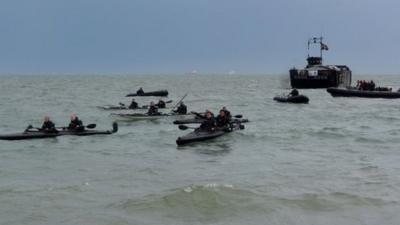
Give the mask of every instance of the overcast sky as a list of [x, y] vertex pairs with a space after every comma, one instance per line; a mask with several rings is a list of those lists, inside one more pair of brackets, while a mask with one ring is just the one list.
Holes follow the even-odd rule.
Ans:
[[259, 0], [1, 0], [0, 15], [0, 73], [77, 73], [172, 74], [176, 73], [180, 74], [194, 70], [204, 73], [227, 73], [232, 70], [238, 73], [284, 74], [291, 66], [304, 67], [307, 53], [306, 46], [308, 37], [323, 35], [330, 49], [325, 54], [325, 62], [333, 64], [346, 64], [357, 74], [400, 74], [400, 0], [281, 0], [277, 1]]

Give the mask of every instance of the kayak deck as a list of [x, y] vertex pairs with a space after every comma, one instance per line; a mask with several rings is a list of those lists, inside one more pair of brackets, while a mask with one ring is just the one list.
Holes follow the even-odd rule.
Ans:
[[205, 141], [214, 139], [224, 135], [240, 129], [244, 129], [244, 126], [239, 122], [231, 124], [233, 125], [230, 129], [228, 128], [222, 128], [212, 131], [202, 131], [198, 129], [194, 130], [196, 131], [191, 132], [184, 136], [180, 137], [176, 140], [176, 145], [180, 146], [191, 143]]

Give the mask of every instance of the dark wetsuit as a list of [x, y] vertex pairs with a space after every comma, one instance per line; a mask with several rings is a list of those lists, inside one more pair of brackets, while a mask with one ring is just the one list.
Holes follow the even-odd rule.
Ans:
[[227, 110], [224, 110], [226, 118], [229, 120], [231, 120], [232, 116], [231, 117], [231, 112]]
[[46, 121], [48, 122], [44, 122], [41, 128], [41, 131], [48, 132], [58, 132], [55, 127], [55, 124], [51, 121]]
[[84, 129], [84, 127], [82, 121], [80, 120], [76, 117], [76, 119], [70, 122], [69, 127], [68, 125], [68, 130], [81, 131], [85, 130]]
[[161, 100], [155, 105], [159, 108], [166, 108], [166, 103], [163, 101]]
[[148, 110], [147, 114], [151, 115], [155, 115], [159, 114], [158, 109], [156, 106], [150, 106]]
[[144, 93], [144, 92], [142, 88], [138, 89], [140, 90], [137, 90], [136, 94], [139, 95], [145, 94]]
[[221, 117], [219, 114], [216, 119], [216, 125], [219, 127], [224, 127], [228, 125], [229, 125], [230, 120], [227, 116]]
[[187, 114], [187, 106], [184, 104], [180, 104], [180, 106], [176, 109], [178, 110], [175, 110], [176, 113], [181, 114]]
[[132, 101], [128, 108], [131, 109], [137, 109], [138, 107], [138, 103], [134, 101]]
[[299, 94], [299, 93], [297, 89], [293, 89], [290, 93], [290, 96], [298, 96]]
[[206, 119], [205, 121], [201, 123], [200, 128], [200, 130], [205, 131], [212, 131], [216, 124], [215, 121], [214, 117], [209, 118], [211, 119]]

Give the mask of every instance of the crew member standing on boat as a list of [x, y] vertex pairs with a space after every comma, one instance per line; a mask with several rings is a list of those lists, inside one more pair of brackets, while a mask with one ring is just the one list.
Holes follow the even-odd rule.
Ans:
[[293, 96], [294, 97], [299, 95], [299, 93], [297, 89], [294, 89], [290, 92], [289, 96]]
[[141, 88], [140, 86], [139, 90], [137, 90], [136, 94], [139, 95], [145, 94], [144, 93], [142, 86]]

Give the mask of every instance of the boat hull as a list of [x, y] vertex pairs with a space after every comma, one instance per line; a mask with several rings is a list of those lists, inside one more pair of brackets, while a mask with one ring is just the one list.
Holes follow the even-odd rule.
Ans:
[[329, 93], [334, 97], [353, 97], [374, 98], [382, 98], [393, 99], [400, 98], [400, 92], [379, 91], [366, 91], [355, 89], [334, 88], [328, 88], [327, 91]]
[[152, 115], [137, 113], [129, 114], [125, 114], [121, 113], [119, 114], [110, 114], [113, 116], [118, 120], [121, 121], [130, 121], [149, 120], [156, 120], [168, 118], [181, 119], [190, 119], [194, 118], [194, 115], [190, 114], [166, 114]]
[[309, 98], [307, 96], [301, 95], [297, 95], [299, 96], [277, 96], [273, 98], [275, 101], [285, 103], [292, 103], [303, 104], [307, 104], [309, 102]]
[[337, 87], [341, 86], [345, 87], [351, 85], [351, 72], [346, 66], [341, 66], [342, 70], [335, 70], [327, 68], [316, 70], [316, 74], [311, 73], [312, 70], [306, 69], [302, 70], [292, 69], [290, 71], [290, 80], [292, 88], [303, 89], [313, 89], [322, 88]]
[[126, 97], [144, 96], [148, 96], [165, 97], [169, 95], [167, 94], [169, 94], [167, 90], [158, 90], [160, 91], [146, 92], [142, 94], [132, 93], [126, 95]]

